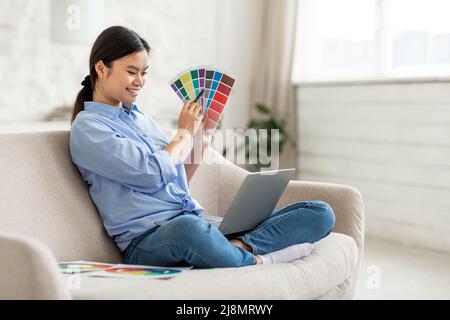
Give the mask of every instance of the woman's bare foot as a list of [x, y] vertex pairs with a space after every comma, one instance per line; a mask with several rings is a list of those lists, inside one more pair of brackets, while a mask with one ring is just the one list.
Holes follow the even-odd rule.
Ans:
[[242, 241], [237, 239], [233, 239], [229, 241], [234, 245], [243, 249], [252, 253], [253, 253], [251, 247], [246, 244]]
[[[250, 252], [250, 253], [254, 253], [253, 252], [250, 246], [249, 246], [242, 241], [237, 239], [233, 239], [229, 241], [234, 245], [243, 249]], [[258, 264], [262, 264], [262, 261], [260, 257], [256, 255], [256, 263]]]

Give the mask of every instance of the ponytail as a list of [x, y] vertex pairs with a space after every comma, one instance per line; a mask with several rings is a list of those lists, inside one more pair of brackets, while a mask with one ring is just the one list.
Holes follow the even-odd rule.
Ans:
[[76, 98], [76, 99], [71, 120], [72, 124], [78, 114], [80, 112], [84, 110], [84, 102], [87, 101], [92, 101], [93, 99], [93, 86], [92, 81], [90, 75], [89, 75], [85, 77], [85, 79], [80, 83], [83, 87], [79, 92]]

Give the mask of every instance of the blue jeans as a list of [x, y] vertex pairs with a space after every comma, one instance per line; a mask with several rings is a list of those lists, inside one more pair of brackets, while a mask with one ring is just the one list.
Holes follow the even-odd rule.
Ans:
[[249, 252], [234, 245], [216, 228], [199, 216], [181, 213], [162, 226], [153, 229], [134, 239], [125, 251], [125, 263], [130, 264], [161, 266], [193, 266], [197, 268], [236, 267], [256, 264], [256, 255], [266, 254], [295, 244], [306, 243], [313, 243], [327, 236], [332, 230], [335, 223], [335, 216], [331, 207], [323, 201], [301, 201], [273, 211], [270, 216], [254, 229], [235, 237], [250, 246], [253, 252]]

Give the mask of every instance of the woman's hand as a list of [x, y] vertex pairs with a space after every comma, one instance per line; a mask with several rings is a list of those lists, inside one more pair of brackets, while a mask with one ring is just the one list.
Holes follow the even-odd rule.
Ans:
[[172, 141], [168, 144], [165, 150], [169, 153], [172, 163], [175, 164], [180, 160], [185, 159], [190, 152], [192, 148], [193, 144], [193, 138], [200, 127], [202, 123], [203, 116], [202, 112], [202, 107], [197, 103], [192, 103], [189, 101], [185, 102], [178, 119], [178, 129], [176, 134]]
[[211, 144], [212, 138], [214, 134], [216, 129], [214, 128], [207, 129], [206, 127], [208, 119], [208, 117], [209, 116], [205, 115], [202, 121], [202, 150], [206, 149]]
[[179, 133], [184, 134], [187, 132], [189, 132], [192, 138], [203, 123], [202, 119], [203, 119], [202, 107], [198, 103], [194, 103], [190, 101], [186, 101], [184, 104], [182, 109], [179, 115], [178, 122], [178, 129]]

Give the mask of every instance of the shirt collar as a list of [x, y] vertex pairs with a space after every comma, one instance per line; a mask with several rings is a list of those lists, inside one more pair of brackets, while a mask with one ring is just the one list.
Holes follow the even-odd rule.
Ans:
[[[133, 112], [138, 112], [142, 113], [139, 108], [138, 108], [136, 104], [133, 103], [130, 109], [129, 108], [131, 114]], [[123, 108], [125, 108], [124, 106]]]
[[[125, 112], [124, 107], [115, 107], [104, 103], [93, 101], [85, 101], [84, 104], [84, 110], [88, 112], [101, 114], [110, 118], [114, 120], [118, 118], [121, 112]], [[135, 104], [132, 104], [131, 108], [130, 109], [130, 114], [134, 112], [141, 112]]]

